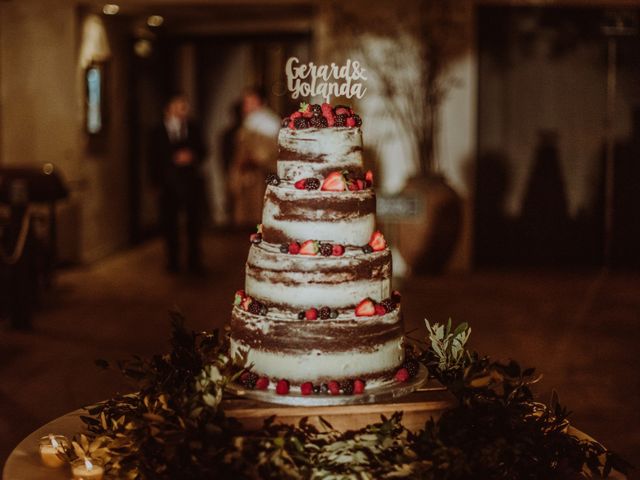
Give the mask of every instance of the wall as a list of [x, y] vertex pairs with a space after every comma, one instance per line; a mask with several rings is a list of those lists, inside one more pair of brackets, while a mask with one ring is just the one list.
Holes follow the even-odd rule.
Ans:
[[[60, 0], [54, 3], [34, 0], [20, 0], [0, 3], [0, 148], [0, 165], [15, 166], [39, 166], [46, 162], [53, 163], [66, 180], [71, 192], [71, 198], [59, 207], [59, 253], [64, 261], [91, 261], [106, 255], [127, 242], [127, 157], [126, 118], [123, 100], [126, 91], [124, 83], [126, 63], [117, 56], [109, 65], [109, 125], [103, 148], [89, 154], [87, 139], [82, 129], [83, 111], [81, 72], [77, 61], [81, 37], [79, 17], [75, 2]], [[121, 52], [123, 48], [121, 31], [111, 39], [113, 52]]]

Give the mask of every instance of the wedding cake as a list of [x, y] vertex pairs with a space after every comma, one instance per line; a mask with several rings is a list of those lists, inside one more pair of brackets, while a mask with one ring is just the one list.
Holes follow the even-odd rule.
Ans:
[[284, 119], [279, 135], [279, 157], [276, 174], [269, 175], [264, 200], [262, 223], [252, 238], [246, 268], [245, 288], [236, 292], [232, 315], [230, 339], [231, 354], [245, 369], [238, 380], [247, 388], [274, 389], [279, 395], [294, 392], [304, 395], [325, 394], [357, 394], [392, 381], [404, 381], [417, 373], [417, 362], [405, 359], [399, 293], [391, 290], [392, 268], [391, 253], [375, 222], [376, 205], [372, 173], [363, 169], [361, 119], [348, 106], [302, 105], [299, 111]]

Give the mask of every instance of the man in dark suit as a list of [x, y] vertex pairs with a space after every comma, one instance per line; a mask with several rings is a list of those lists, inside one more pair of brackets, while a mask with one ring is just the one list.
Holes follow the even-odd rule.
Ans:
[[200, 238], [204, 198], [203, 181], [200, 169], [205, 153], [199, 129], [189, 118], [189, 103], [184, 95], [174, 95], [166, 104], [163, 123], [154, 128], [151, 134], [149, 159], [151, 177], [159, 192], [160, 217], [166, 242], [167, 270], [171, 273], [177, 273], [180, 268], [180, 230], [180, 215], [183, 211], [186, 216], [188, 247], [188, 267], [192, 273], [202, 273]]

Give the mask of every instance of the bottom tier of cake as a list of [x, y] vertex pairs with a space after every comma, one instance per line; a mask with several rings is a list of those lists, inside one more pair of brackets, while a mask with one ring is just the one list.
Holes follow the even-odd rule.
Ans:
[[251, 367], [252, 372], [276, 382], [281, 379], [287, 380], [293, 388], [305, 382], [319, 384], [328, 382], [359, 379], [365, 381], [368, 387], [373, 387], [393, 378], [394, 374], [404, 361], [404, 339], [400, 312], [399, 308], [384, 315], [369, 317], [359, 317], [344, 314], [335, 319], [310, 321], [304, 320], [293, 320], [289, 317], [269, 314], [265, 316], [255, 315], [236, 307], [233, 312], [231, 326], [231, 355], [241, 367]]

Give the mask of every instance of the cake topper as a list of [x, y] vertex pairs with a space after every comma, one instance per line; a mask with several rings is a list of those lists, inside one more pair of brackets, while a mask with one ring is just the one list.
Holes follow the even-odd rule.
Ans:
[[365, 74], [366, 70], [361, 66], [359, 61], [348, 59], [344, 65], [337, 65], [333, 62], [329, 65], [317, 65], [312, 62], [302, 65], [297, 57], [290, 57], [286, 63], [285, 71], [287, 78], [287, 86], [292, 98], [320, 96], [329, 104], [331, 97], [362, 98], [367, 90], [362, 83], [368, 79]]

